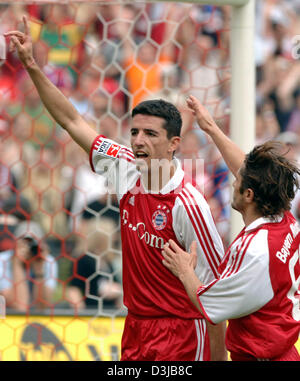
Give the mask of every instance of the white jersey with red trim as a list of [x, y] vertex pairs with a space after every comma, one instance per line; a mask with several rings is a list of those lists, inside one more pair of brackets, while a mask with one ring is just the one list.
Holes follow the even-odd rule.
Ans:
[[279, 356], [284, 353], [294, 345], [298, 338], [300, 330], [300, 266], [299, 247], [300, 241], [299, 226], [295, 219], [289, 211], [275, 221], [265, 218], [259, 218], [242, 231], [234, 241], [224, 257], [219, 270], [221, 274], [219, 279], [199, 288], [198, 293], [198, 300], [208, 320], [214, 324], [230, 318], [226, 336], [226, 343], [228, 350], [234, 353], [250, 355], [259, 358], [271, 359]]
[[161, 252], [164, 244], [171, 238], [184, 249], [188, 251], [193, 240], [197, 240], [198, 254], [198, 262], [196, 270], [199, 277], [209, 283], [218, 276], [218, 269], [223, 253], [223, 244], [217, 231], [208, 205], [201, 193], [185, 178], [180, 162], [176, 160], [177, 169], [170, 180], [159, 193], [149, 193], [142, 184], [140, 173], [136, 168], [132, 151], [102, 136], [98, 136], [94, 142], [90, 155], [91, 167], [95, 172], [106, 175], [108, 179], [116, 190], [120, 206], [123, 265], [123, 278], [124, 302], [130, 313], [140, 316], [148, 317], [163, 316], [176, 316], [182, 318], [199, 318], [199, 312], [188, 297], [182, 284], [162, 263], [163, 258]]

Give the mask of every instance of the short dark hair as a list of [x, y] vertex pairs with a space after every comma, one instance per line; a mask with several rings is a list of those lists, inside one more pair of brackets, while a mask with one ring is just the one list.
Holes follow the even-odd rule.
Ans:
[[138, 104], [132, 111], [132, 117], [138, 114], [154, 116], [162, 118], [166, 121], [163, 127], [165, 130], [166, 128], [168, 140], [174, 136], [180, 136], [182, 124], [182, 120], [181, 115], [177, 108], [171, 103], [160, 99], [156, 99], [154, 100], [150, 100], [144, 101]]
[[273, 218], [284, 211], [289, 210], [296, 191], [299, 187], [298, 177], [300, 173], [298, 166], [286, 158], [282, 152], [283, 146], [280, 142], [270, 141], [257, 146], [245, 157], [244, 165], [240, 171], [241, 177], [241, 184], [240, 191], [241, 193], [248, 188], [252, 189], [254, 193], [254, 199], [258, 211], [265, 217], [269, 217]]

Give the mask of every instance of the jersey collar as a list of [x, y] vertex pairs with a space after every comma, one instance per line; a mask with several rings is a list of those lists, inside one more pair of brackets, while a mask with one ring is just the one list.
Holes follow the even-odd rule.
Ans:
[[[181, 183], [184, 177], [184, 172], [181, 166], [181, 164], [179, 160], [175, 157], [174, 156], [173, 161], [176, 168], [176, 169], [174, 174], [168, 182], [159, 192], [155, 192], [151, 191], [151, 193], [163, 194], [167, 194], [173, 191], [180, 186]], [[147, 193], [148, 191], [145, 187], [141, 179], [142, 184]]]
[[173, 159], [176, 169], [174, 174], [170, 180], [160, 191], [161, 194], [167, 194], [171, 192], [177, 188], [181, 183], [184, 177], [184, 172], [181, 166], [181, 164], [179, 160], [175, 157]]
[[266, 217], [261, 217], [255, 220], [245, 228], [245, 231], [248, 232], [248, 231], [256, 229], [262, 225], [272, 223], [278, 223], [282, 221], [283, 217], [283, 215], [278, 215], [273, 219]]

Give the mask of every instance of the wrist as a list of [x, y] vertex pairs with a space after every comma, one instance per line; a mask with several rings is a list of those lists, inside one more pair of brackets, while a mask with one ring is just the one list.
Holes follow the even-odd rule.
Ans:
[[186, 269], [179, 274], [178, 275], [179, 280], [181, 281], [183, 285], [187, 284], [191, 278], [192, 276], [193, 278], [194, 273], [193, 269], [187, 268], [189, 269]]
[[192, 290], [192, 293], [196, 293], [199, 287], [203, 285], [204, 284], [200, 281], [195, 272], [194, 269], [190, 268], [184, 272], [180, 273], [178, 277], [181, 282], [186, 290]]
[[34, 67], [36, 63], [33, 57], [31, 57], [27, 59], [23, 62], [23, 67], [24, 65], [25, 69], [29, 69], [33, 67], [33, 65]]
[[219, 135], [221, 131], [217, 124], [213, 121], [212, 123], [208, 123], [206, 130], [206, 133], [212, 138]]

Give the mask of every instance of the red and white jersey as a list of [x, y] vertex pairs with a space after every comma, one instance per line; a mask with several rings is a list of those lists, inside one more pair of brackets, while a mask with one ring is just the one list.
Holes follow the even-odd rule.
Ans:
[[198, 276], [208, 282], [218, 277], [218, 268], [223, 255], [223, 245], [214, 223], [209, 207], [201, 193], [190, 183], [186, 181], [180, 162], [176, 160], [177, 169], [170, 180], [159, 193], [147, 192], [142, 183], [140, 172], [136, 169], [134, 156], [131, 150], [112, 141], [102, 136], [98, 136], [94, 142], [90, 155], [91, 166], [94, 171], [107, 177], [116, 190], [120, 206], [123, 265], [123, 278], [124, 302], [130, 313], [140, 316], [148, 317], [163, 316], [176, 316], [182, 318], [199, 318], [200, 313], [188, 297], [182, 284], [162, 263], [163, 258], [161, 253], [163, 246], [169, 239], [172, 239], [188, 252], [193, 239], [197, 241], [198, 251], [198, 262], [196, 270]]
[[198, 289], [198, 300], [208, 320], [216, 324], [230, 318], [226, 338], [226, 344], [229, 351], [234, 353], [250, 355], [259, 358], [271, 358], [278, 357], [292, 347], [299, 337], [300, 327], [300, 306], [299, 302], [300, 294], [300, 266], [299, 247], [300, 241], [299, 226], [295, 219], [290, 212], [286, 212], [283, 216], [274, 221], [264, 218], [257, 219], [246, 228], [244, 228], [228, 249], [220, 266], [220, 279]]

